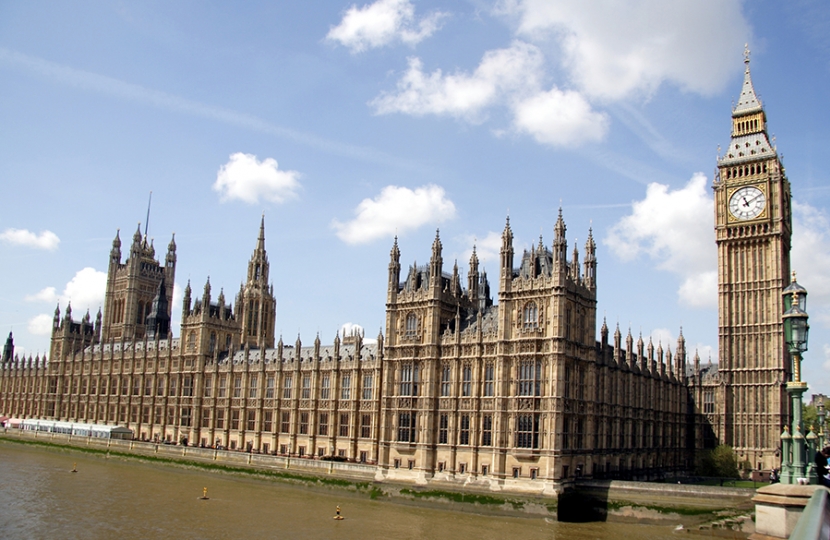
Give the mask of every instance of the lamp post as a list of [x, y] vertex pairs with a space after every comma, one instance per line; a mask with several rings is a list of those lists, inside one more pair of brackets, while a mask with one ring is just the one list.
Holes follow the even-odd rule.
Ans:
[[817, 414], [819, 422], [818, 444], [820, 448], [824, 448], [825, 444], [825, 421], [826, 411], [824, 403], [824, 398], [822, 396], [817, 407]]
[[785, 312], [783, 318], [785, 340], [792, 363], [792, 380], [787, 383], [786, 390], [791, 398], [793, 418], [791, 432], [782, 434], [782, 468], [781, 483], [794, 484], [801, 478], [807, 478], [809, 483], [816, 483], [817, 479], [814, 465], [807, 453], [807, 442], [814, 453], [816, 436], [811, 432], [805, 439], [802, 422], [802, 397], [807, 388], [807, 383], [801, 380], [801, 356], [807, 349], [809, 327], [806, 306], [807, 291], [797, 283], [794, 271], [791, 284], [783, 290]]

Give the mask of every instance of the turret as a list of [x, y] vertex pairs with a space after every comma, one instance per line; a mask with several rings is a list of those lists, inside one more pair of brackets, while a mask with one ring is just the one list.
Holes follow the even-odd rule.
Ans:
[[2, 356], [2, 363], [5, 364], [9, 363], [14, 357], [14, 347], [13, 334], [10, 330], [10, 332], [4, 346]]
[[203, 312], [208, 312], [209, 307], [211, 299], [211, 290], [210, 279], [208, 275], [204, 288], [203, 295], [201, 301], [203, 309]]
[[596, 290], [596, 245], [592, 235], [592, 229], [589, 228], [588, 238], [585, 245], [584, 277], [585, 281], [585, 286], [591, 290]]
[[469, 263], [468, 284], [468, 297], [472, 303], [473, 302], [477, 301], [478, 297], [479, 271], [479, 260], [477, 256], [475, 244], [473, 248]]
[[388, 300], [393, 303], [397, 297], [398, 289], [400, 281], [400, 254], [397, 236], [395, 236], [392, 248], [390, 252], [390, 261], [388, 271]]
[[554, 229], [553, 254], [555, 271], [563, 272], [567, 267], [567, 253], [566, 226], [563, 219], [562, 209], [560, 206], [558, 217]]
[[579, 283], [580, 279], [580, 275], [579, 254], [577, 244], [575, 241], [573, 249], [571, 265], [571, 278], [574, 282]]
[[177, 260], [176, 253], [175, 233], [173, 233], [170, 243], [168, 245], [168, 249], [167, 254], [165, 260], [166, 264], [166, 268], [170, 269], [174, 268]]
[[112, 247], [110, 255], [110, 264], [118, 266], [121, 262], [121, 248], [120, 229], [117, 229], [116, 235], [112, 243]]
[[443, 265], [442, 252], [442, 244], [440, 240], [439, 230], [436, 230], [436, 235], [432, 247], [432, 254], [430, 260], [430, 278], [432, 286], [440, 289], [441, 285], [441, 278]]
[[506, 220], [506, 224], [502, 234], [502, 244], [500, 252], [501, 276], [501, 292], [509, 291], [513, 276], [513, 260], [514, 256], [513, 243], [513, 235], [508, 215]]
[[183, 302], [182, 319], [190, 315], [191, 311], [191, 295], [192, 291], [191, 288], [190, 281], [189, 279], [185, 288], [183, 298]]

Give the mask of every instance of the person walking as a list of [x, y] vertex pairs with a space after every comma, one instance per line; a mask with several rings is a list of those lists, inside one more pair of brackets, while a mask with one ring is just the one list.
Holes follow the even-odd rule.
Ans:
[[830, 488], [830, 479], [828, 479], [828, 457], [830, 457], [830, 445], [817, 452], [815, 456], [815, 463], [819, 484]]

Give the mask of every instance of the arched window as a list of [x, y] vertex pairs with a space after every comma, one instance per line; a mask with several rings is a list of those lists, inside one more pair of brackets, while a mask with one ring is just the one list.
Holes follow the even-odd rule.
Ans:
[[536, 328], [538, 325], [538, 310], [535, 302], [528, 302], [525, 306], [523, 312], [523, 324], [524, 328]]
[[416, 314], [410, 313], [406, 319], [406, 332], [405, 332], [407, 336], [414, 336], [417, 332], [417, 324], [418, 322]]
[[196, 335], [195, 331], [190, 331], [187, 342], [187, 349], [191, 352], [195, 350], [196, 342]]
[[209, 340], [209, 353], [212, 354], [214, 353], [216, 346], [216, 334], [215, 332], [211, 332]]

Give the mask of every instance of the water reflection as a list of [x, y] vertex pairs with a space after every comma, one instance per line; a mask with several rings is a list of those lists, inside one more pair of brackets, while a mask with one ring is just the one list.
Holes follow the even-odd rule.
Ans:
[[[273, 481], [241, 478], [225, 474], [153, 464], [22, 445], [0, 441], [0, 536], [4, 538], [68, 538], [99, 539], [166, 538], [185, 539], [266, 538], [366, 540], [370, 538], [502, 540], [506, 538], [587, 540], [613, 537], [620, 540], [673, 538], [672, 527], [610, 523], [569, 524], [533, 517], [521, 518], [486, 516], [403, 504], [386, 500], [372, 500], [340, 490], [317, 490]], [[336, 506], [341, 505], [345, 521], [332, 520]], [[208, 487], [209, 500], [200, 500], [204, 487]], [[78, 474], [69, 472], [76, 462]]]

